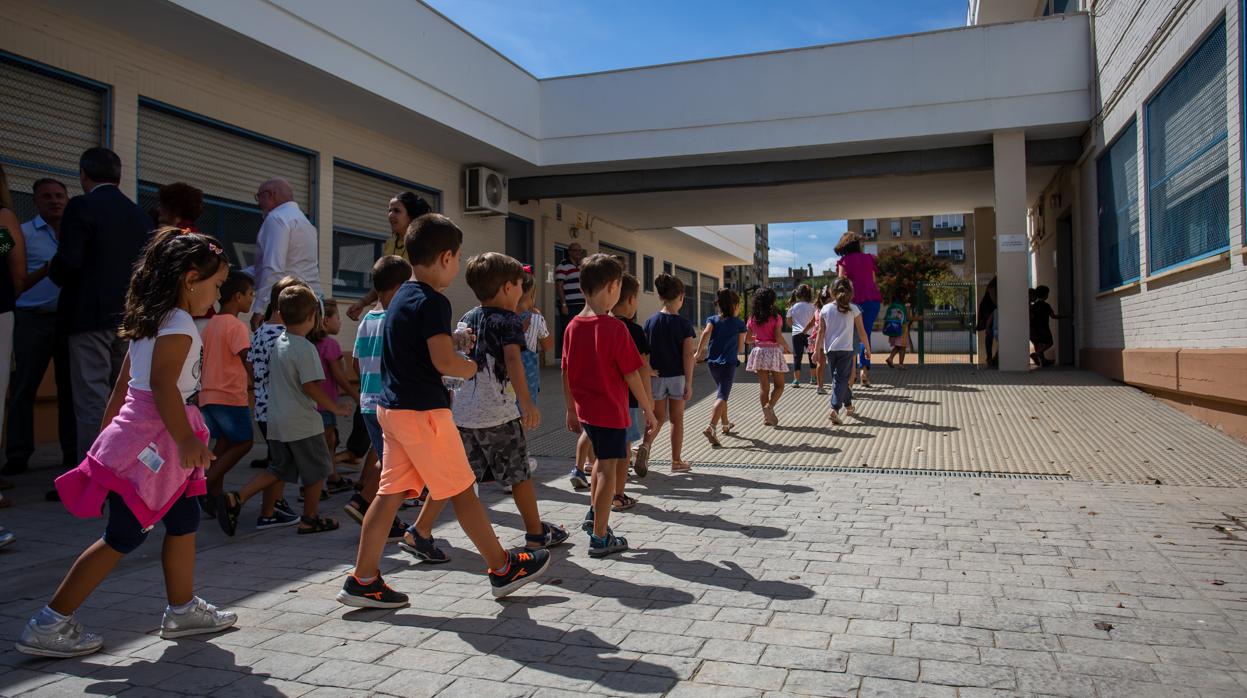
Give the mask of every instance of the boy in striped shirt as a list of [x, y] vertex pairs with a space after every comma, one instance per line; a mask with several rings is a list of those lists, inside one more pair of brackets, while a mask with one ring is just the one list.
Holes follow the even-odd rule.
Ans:
[[[381, 306], [370, 311], [362, 318], [358, 327], [353, 353], [356, 371], [360, 378], [360, 411], [377, 459], [371, 466], [366, 464], [361, 476], [361, 491], [353, 495], [343, 510], [356, 522], [362, 524], [368, 507], [378, 490], [383, 452], [383, 434], [376, 415], [376, 405], [382, 391], [382, 380], [380, 370], [383, 328], [386, 310], [399, 287], [412, 276], [412, 267], [406, 260], [393, 254], [379, 258], [372, 268], [372, 282]], [[396, 542], [401, 540], [406, 527], [396, 515], [387, 542]]]

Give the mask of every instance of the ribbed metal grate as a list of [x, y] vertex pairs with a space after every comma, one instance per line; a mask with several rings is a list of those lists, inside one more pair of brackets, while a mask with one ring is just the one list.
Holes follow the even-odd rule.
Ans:
[[[968, 471], [920, 469], [858, 467], [834, 467], [733, 463], [697, 463], [696, 469], [716, 468], [754, 470], [853, 474], [919, 476], [961, 478], [1066, 481], [1073, 478], [1069, 475]], [[669, 466], [671, 462], [654, 460], [651, 465]]]

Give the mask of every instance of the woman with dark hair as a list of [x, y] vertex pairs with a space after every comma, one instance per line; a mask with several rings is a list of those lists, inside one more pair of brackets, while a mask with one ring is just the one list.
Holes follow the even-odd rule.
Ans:
[[185, 182], [177, 182], [160, 187], [158, 194], [157, 223], [161, 225], [177, 227], [190, 232], [199, 232], [196, 222], [203, 213], [204, 207], [204, 196], [202, 191]]
[[[849, 279], [852, 283], [854, 294], [852, 302], [860, 308], [862, 321], [868, 341], [881, 308], [882, 297], [877, 284], [878, 265], [874, 255], [862, 251], [862, 237], [859, 233], [848, 231], [842, 236], [834, 251], [840, 258], [836, 264], [837, 276]], [[865, 346], [858, 342], [858, 358], [860, 381], [864, 387], [870, 387], [869, 372], [871, 366], [870, 355]]]
[[[4, 403], [8, 390], [13, 344], [16, 302], [17, 298], [28, 285], [25, 241], [20, 222], [15, 212], [3, 166], [0, 164], [0, 255], [8, 269], [0, 269], [0, 424], [4, 421]], [[12, 541], [12, 534], [0, 526], [0, 548]], [[0, 495], [0, 509], [12, 505]]]
[[[407, 260], [405, 250], [405, 238], [408, 227], [412, 221], [421, 216], [434, 211], [427, 201], [412, 191], [404, 191], [395, 195], [389, 202], [387, 214], [392, 236], [384, 244], [382, 255], [395, 255]], [[364, 312], [375, 305], [377, 301], [377, 295], [375, 289], [370, 289], [365, 295], [348, 308], [346, 316], [357, 322]]]

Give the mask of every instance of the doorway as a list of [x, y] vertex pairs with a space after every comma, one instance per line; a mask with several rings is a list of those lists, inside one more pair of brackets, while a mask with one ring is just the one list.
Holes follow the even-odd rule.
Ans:
[[1072, 215], [1067, 211], [1058, 218], [1057, 223], [1056, 255], [1057, 277], [1057, 314], [1063, 316], [1058, 322], [1057, 363], [1063, 366], [1073, 366], [1075, 362], [1075, 328], [1073, 320], [1075, 290]]
[[505, 234], [505, 250], [506, 254], [526, 265], [534, 265], [533, 242], [533, 220], [510, 213], [506, 219]]

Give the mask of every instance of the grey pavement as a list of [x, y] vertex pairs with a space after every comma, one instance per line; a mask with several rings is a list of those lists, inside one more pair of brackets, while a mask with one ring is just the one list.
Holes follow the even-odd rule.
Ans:
[[[1071, 480], [834, 471], [823, 467], [722, 467], [700, 462], [691, 475], [670, 475], [663, 467], [629, 485], [639, 506], [611, 518], [616, 532], [629, 538], [634, 550], [609, 560], [589, 559], [583, 533], [559, 551], [547, 577], [501, 602], [491, 599], [481, 561], [447, 513], [437, 531], [454, 559], [448, 566], [423, 566], [391, 546], [383, 564], [388, 583], [412, 596], [412, 607], [389, 612], [349, 610], [332, 601], [353, 556], [359, 530], [344, 517], [341, 531], [308, 537], [288, 529], [254, 533], [249, 504], [239, 537], [228, 541], [210, 520], [200, 534], [197, 575], [201, 596], [239, 611], [239, 627], [214, 637], [164, 641], [155, 634], [164, 603], [156, 540], [134, 553], [80, 612], [81, 621], [107, 636], [103, 653], [77, 660], [34, 660], [10, 649], [27, 615], [42, 605], [78, 550], [101, 532], [102, 522], [77, 520], [40, 498], [47, 470], [18, 478], [14, 509], [0, 511], [0, 523], [16, 530], [21, 540], [0, 553], [6, 573], [0, 583], [0, 695], [432, 696], [692, 695], [737, 696], [1247, 696], [1247, 497], [1241, 488]], [[564, 482], [567, 458], [542, 458], [538, 476], [543, 518], [575, 528], [588, 501]], [[481, 487], [502, 543], [519, 546], [523, 537], [515, 507], [496, 486]], [[1175, 413], [1158, 422], [1146, 411], [1133, 424], [1138, 432], [1202, 433], [1201, 443], [1219, 443], [1216, 432]], [[918, 389], [891, 384], [879, 393], [916, 398]], [[230, 477], [239, 484], [252, 473], [243, 464]], [[332, 515], [346, 499], [339, 494], [325, 504]], [[1152, 454], [1161, 467], [1176, 456]], [[1234, 473], [1247, 462], [1218, 464]], [[1003, 391], [1034, 387], [1016, 380]], [[1177, 449], [1202, 447], [1170, 438]]]

